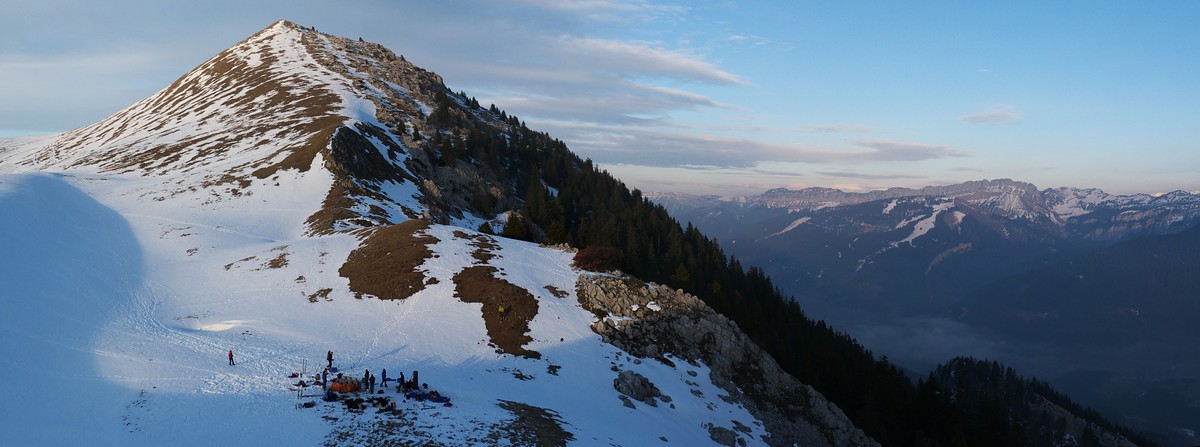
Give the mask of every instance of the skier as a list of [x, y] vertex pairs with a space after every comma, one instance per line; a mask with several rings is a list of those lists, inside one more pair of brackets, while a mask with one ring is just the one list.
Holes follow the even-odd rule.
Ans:
[[327, 368], [332, 368], [332, 366], [333, 354], [331, 350], [327, 352]]
[[231, 348], [228, 352], [227, 356], [229, 361], [229, 365], [231, 366], [235, 365], [234, 359], [234, 355], [232, 350]]

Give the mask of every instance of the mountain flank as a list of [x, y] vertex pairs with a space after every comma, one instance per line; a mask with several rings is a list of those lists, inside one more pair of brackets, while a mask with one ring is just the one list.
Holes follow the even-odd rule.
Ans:
[[[692, 225], [681, 225], [664, 210], [549, 136], [494, 106], [486, 107], [383, 47], [280, 21], [205, 62], [166, 89], [92, 126], [54, 137], [0, 141], [1, 204], [26, 205], [28, 194], [50, 196], [45, 205], [67, 216], [73, 207], [105, 210], [104, 232], [133, 235], [106, 249], [137, 265], [88, 264], [83, 275], [60, 275], [51, 268], [3, 278], [23, 293], [4, 318], [14, 335], [0, 342], [21, 369], [71, 371], [87, 379], [67, 383], [54, 374], [36, 374], [27, 388], [63, 393], [48, 406], [23, 389], [16, 404], [0, 405], [0, 417], [18, 422], [0, 436], [24, 444], [78, 444], [82, 440], [60, 430], [53, 412], [69, 396], [85, 396], [87, 442], [158, 445], [176, 438], [211, 445], [229, 435], [247, 444], [287, 444], [560, 445], [573, 439], [583, 444], [778, 445], [924, 445], [916, 416], [917, 388], [901, 370], [821, 321], [812, 320], [757, 267], [747, 268]], [[348, 376], [412, 370], [407, 388], [383, 383], [382, 393], [339, 395], [307, 394], [326, 352], [338, 353], [330, 363]], [[40, 266], [74, 254], [50, 242], [74, 220], [21, 218], [6, 220], [0, 233], [43, 242], [42, 246], [3, 241]], [[934, 207], [907, 236], [910, 247], [942, 216], [956, 216], [944, 200], [910, 204]], [[573, 266], [580, 253], [604, 253], [605, 273]], [[131, 281], [97, 289], [85, 279], [92, 273]], [[75, 310], [82, 297], [108, 312]], [[40, 282], [59, 284], [60, 289], [31, 286]], [[204, 431], [223, 426], [221, 437]]]

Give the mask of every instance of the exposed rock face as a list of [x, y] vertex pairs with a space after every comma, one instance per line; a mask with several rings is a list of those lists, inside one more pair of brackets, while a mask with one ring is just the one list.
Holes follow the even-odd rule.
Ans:
[[[578, 282], [578, 296], [581, 304], [600, 318], [592, 327], [607, 341], [634, 355], [670, 361], [662, 356], [667, 353], [688, 361], [701, 361], [710, 368], [710, 379], [762, 421], [771, 436], [765, 440], [769, 445], [784, 446], [798, 445], [873, 446], [879, 445], [854, 425], [837, 406], [828, 401], [816, 391], [783, 371], [773, 359], [741, 332], [734, 322], [715, 312], [694, 296], [656, 284], [648, 284], [629, 278], [584, 275]], [[608, 316], [629, 318], [613, 319]]]
[[[618, 392], [651, 406], [657, 406], [657, 402], [655, 398], [662, 396], [661, 392], [653, 383], [643, 376], [632, 371], [626, 370], [620, 372], [617, 378], [614, 379], [614, 387]], [[669, 398], [663, 400], [669, 402]]]
[[718, 444], [723, 446], [732, 447], [736, 445], [738, 440], [736, 433], [732, 430], [724, 427], [710, 426], [708, 429], [711, 439]]

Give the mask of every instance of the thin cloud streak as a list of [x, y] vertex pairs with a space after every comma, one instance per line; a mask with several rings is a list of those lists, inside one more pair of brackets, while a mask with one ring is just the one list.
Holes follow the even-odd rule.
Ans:
[[942, 146], [919, 143], [913, 143], [882, 139], [854, 139], [846, 141], [852, 144], [871, 149], [867, 151], [859, 152], [850, 157], [855, 158], [861, 158], [866, 161], [917, 161], [949, 157], [961, 157], [970, 156], [968, 152]]
[[904, 180], [923, 179], [928, 177], [921, 175], [893, 174], [870, 174], [847, 171], [818, 171], [817, 174], [829, 177], [847, 178], [861, 180]]
[[998, 105], [987, 110], [959, 117], [960, 120], [971, 123], [984, 124], [998, 124], [1019, 121], [1022, 117], [1017, 111], [1010, 106], [1004, 105]]
[[683, 134], [633, 126], [600, 126], [589, 123], [560, 122], [539, 122], [551, 133], [573, 143], [573, 149], [589, 156], [600, 163], [662, 167], [699, 166], [721, 168], [750, 168], [769, 162], [824, 164], [848, 163], [855, 164], [878, 162], [908, 162], [950, 157], [969, 156], [967, 152], [936, 145], [877, 139], [850, 139], [846, 143], [862, 149], [846, 151], [817, 146], [767, 144], [756, 140], [697, 134]]
[[813, 125], [803, 126], [802, 129], [808, 131], [820, 133], [867, 133], [872, 130], [869, 126], [854, 124], [840, 124], [836, 125]]

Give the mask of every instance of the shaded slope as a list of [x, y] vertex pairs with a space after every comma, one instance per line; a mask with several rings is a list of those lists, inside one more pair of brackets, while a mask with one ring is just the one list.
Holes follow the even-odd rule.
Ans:
[[1177, 234], [1137, 238], [1051, 266], [1003, 280], [982, 290], [967, 304], [963, 319], [1004, 333], [1014, 339], [1058, 344], [1077, 348], [1114, 347], [1150, 343], [1176, 344], [1200, 338], [1200, 328], [1195, 323], [1200, 317], [1200, 303], [1195, 292], [1200, 289], [1200, 226]]
[[[601, 342], [588, 329], [590, 317], [560, 293], [574, 288], [577, 272], [566, 267], [570, 255], [505, 240], [503, 254], [487, 263], [539, 301], [522, 348], [542, 354], [542, 359], [516, 358], [487, 348], [486, 313], [455, 296], [453, 279], [478, 249], [450, 227], [432, 226], [434, 252], [419, 266], [388, 264], [386, 249], [367, 259], [439, 279], [404, 300], [352, 300], [357, 287], [332, 270], [361, 245], [348, 234], [366, 227], [386, 228], [412, 217], [471, 228], [503, 211], [520, 211], [530, 240], [616, 247], [623, 252], [626, 271], [699, 294], [774, 356], [782, 367], [828, 395], [870, 433], [891, 445], [910, 443], [912, 386], [896, 368], [878, 360], [848, 337], [810, 319], [780, 294], [761, 270], [746, 270], [695, 228], [683, 228], [666, 213], [548, 135], [531, 130], [518, 119], [448, 90], [437, 75], [418, 69], [384, 48], [279, 22], [244, 44], [262, 51], [235, 51], [194, 73], [195, 88], [166, 90], [186, 96], [138, 105], [101, 125], [36, 150], [0, 149], [3, 165], [122, 173], [142, 181], [134, 193], [115, 185], [98, 193], [127, 209], [155, 255], [149, 290], [122, 324], [136, 334], [138, 361], [126, 377], [168, 389], [148, 394], [205, 392], [229, 397], [231, 404], [262, 403], [277, 411], [279, 378], [333, 344], [350, 369], [389, 361], [418, 368], [457, 386], [473, 419], [440, 419], [450, 427], [416, 441], [454, 443], [455, 429], [498, 422], [494, 401], [509, 399], [552, 410], [575, 425], [570, 432], [603, 443], [641, 443], [666, 430], [673, 441], [692, 445], [709, 440], [696, 426], [741, 423], [750, 440], [761, 441], [764, 430], [741, 407], [727, 403], [712, 383], [681, 378], [689, 371], [704, 376], [705, 365], [651, 365]], [[681, 402], [678, 408], [625, 412], [611, 388], [610, 366], [640, 371]], [[274, 111], [295, 128], [260, 137], [262, 129], [221, 111], [269, 99], [292, 86], [316, 90], [317, 104], [293, 97]], [[205, 363], [235, 342], [253, 359], [231, 374]], [[308, 236], [259, 224], [280, 214], [309, 224]], [[262, 68], [286, 60], [277, 80], [242, 75], [239, 67]], [[284, 201], [298, 176], [305, 181], [303, 205], [271, 207]], [[162, 110], [182, 117], [161, 116], [150, 111], [177, 102], [191, 108]], [[309, 127], [317, 117], [339, 125]], [[631, 431], [611, 434], [613, 420]], [[229, 136], [208, 130], [232, 125]], [[321, 193], [326, 193], [320, 210], [311, 209]], [[367, 282], [386, 282], [386, 270]], [[164, 407], [191, 400], [174, 397]], [[181, 366], [190, 374], [169, 377]]]
[[918, 384], [919, 445], [961, 445], [1002, 447], [1017, 445], [1058, 446], [1068, 445], [1087, 446], [1120, 446], [1151, 445], [1148, 441], [1126, 429], [1112, 424], [1093, 410], [1084, 408], [1043, 382], [1022, 377], [1013, 370], [998, 363], [960, 357], [939, 366]]
[[[74, 445], [78, 439], [63, 428], [62, 421], [95, 418], [120, 419], [121, 408], [109, 408], [98, 412], [77, 402], [110, 400], [124, 391], [117, 384], [84, 378], [99, 375], [95, 354], [102, 349], [96, 339], [110, 319], [129, 306], [128, 295], [141, 289], [144, 272], [142, 247], [129, 224], [119, 213], [96, 201], [58, 175], [26, 174], [0, 176], [0, 304], [4, 307], [0, 315], [0, 363], [9, 374], [4, 402], [0, 404], [0, 436], [8, 443], [19, 445]], [[89, 433], [94, 436], [110, 436], [125, 429], [115, 424]]]

